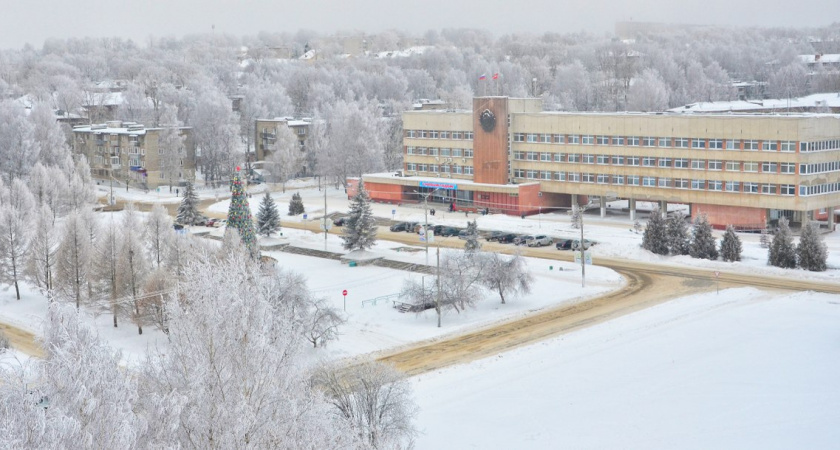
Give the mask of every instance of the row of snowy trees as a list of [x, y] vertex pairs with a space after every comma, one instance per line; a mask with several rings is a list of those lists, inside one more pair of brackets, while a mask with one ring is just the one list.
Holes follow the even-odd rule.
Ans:
[[347, 369], [329, 365], [311, 367], [302, 355], [305, 322], [300, 319], [302, 303], [309, 294], [299, 277], [278, 268], [258, 264], [241, 250], [186, 264], [179, 287], [179, 300], [170, 311], [167, 348], [151, 349], [141, 366], [125, 369], [119, 354], [103, 343], [95, 332], [82, 323], [76, 309], [56, 302], [50, 306], [43, 346], [47, 356], [22, 367], [0, 366], [0, 447], [7, 448], [290, 448], [399, 448], [410, 444], [415, 432], [412, 421], [416, 411], [408, 383], [392, 369], [369, 361]]
[[820, 233], [818, 223], [812, 221], [802, 225], [800, 240], [797, 245], [793, 245], [793, 237], [787, 219], [782, 217], [779, 222], [768, 251], [768, 264], [784, 268], [800, 268], [811, 271], [825, 271], [827, 267], [827, 248]]

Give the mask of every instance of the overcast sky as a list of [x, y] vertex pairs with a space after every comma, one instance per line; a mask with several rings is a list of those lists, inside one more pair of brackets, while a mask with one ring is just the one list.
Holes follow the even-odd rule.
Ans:
[[254, 35], [260, 31], [294, 31], [307, 29], [328, 33], [353, 30], [375, 32], [393, 28], [419, 34], [430, 29], [453, 28], [480, 28], [493, 31], [496, 35], [513, 32], [573, 32], [586, 29], [597, 32], [612, 32], [615, 21], [659, 22], [753, 26], [823, 26], [840, 19], [840, 0], [479, 0], [121, 0], [0, 0], [0, 48], [19, 48], [28, 42], [38, 49], [48, 37], [120, 36], [144, 44], [150, 36], [182, 36], [186, 34], [210, 32], [214, 24], [216, 32], [237, 35]]

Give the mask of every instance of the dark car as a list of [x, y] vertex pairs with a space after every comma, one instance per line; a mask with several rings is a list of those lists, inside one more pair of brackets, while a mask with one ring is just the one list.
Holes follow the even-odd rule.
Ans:
[[341, 216], [343, 217], [339, 217], [333, 220], [333, 225], [336, 226], [342, 226], [346, 223], [347, 217], [345, 216]]
[[[562, 239], [557, 241], [556, 246], [557, 250], [579, 250], [580, 244], [580, 239]], [[589, 249], [593, 245], [596, 243], [585, 238], [584, 240], [585, 249]]]
[[573, 239], [558, 239], [555, 243], [555, 247], [559, 250], [567, 250], [571, 249], [571, 247]]
[[407, 222], [401, 222], [394, 224], [389, 227], [390, 231], [395, 232], [405, 231], [409, 229], [408, 228], [410, 224]]
[[492, 231], [487, 234], [486, 233], [485, 239], [490, 242], [495, 241], [497, 241], [499, 237], [508, 233], [506, 233], [502, 231]]
[[512, 243], [518, 237], [519, 237], [517, 234], [513, 233], [505, 233], [497, 237], [496, 241], [500, 243]]
[[411, 233], [415, 232], [419, 222], [418, 222], [408, 221], [410, 222], [406, 222], [406, 227], [404, 231]]
[[460, 233], [460, 229], [456, 227], [446, 226], [441, 226], [440, 228], [436, 227], [435, 232], [436, 235], [443, 237], [456, 236]]

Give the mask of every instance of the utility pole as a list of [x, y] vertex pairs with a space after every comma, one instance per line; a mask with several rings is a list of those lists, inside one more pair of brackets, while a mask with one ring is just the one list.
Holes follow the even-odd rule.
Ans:
[[327, 189], [324, 189], [324, 235], [325, 247], [325, 251], [327, 251], [327, 237], [328, 233], [327, 218]]
[[438, 243], [437, 248], [437, 254], [436, 277], [436, 282], [437, 286], [436, 293], [436, 307], [438, 319], [437, 325], [439, 329], [441, 326], [441, 316], [440, 293], [441, 289], [440, 284], [440, 246]]
[[580, 229], [581, 233], [580, 241], [581, 257], [582, 279], [582, 288], [585, 287], [585, 251], [584, 230], [584, 226], [583, 213], [585, 209], [584, 207], [578, 206], [579, 212]]

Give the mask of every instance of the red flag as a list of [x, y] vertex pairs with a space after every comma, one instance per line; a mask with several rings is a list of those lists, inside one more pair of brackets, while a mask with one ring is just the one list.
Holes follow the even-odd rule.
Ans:
[[497, 80], [499, 78], [499, 74], [498, 73], [494, 73], [492, 77], [493, 80]]

